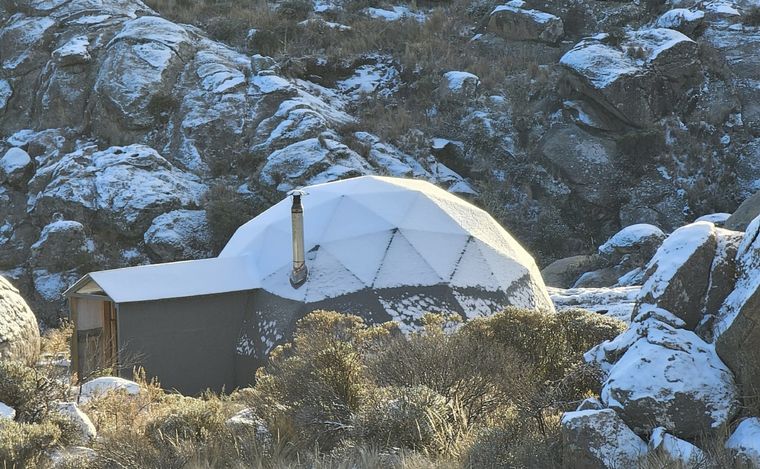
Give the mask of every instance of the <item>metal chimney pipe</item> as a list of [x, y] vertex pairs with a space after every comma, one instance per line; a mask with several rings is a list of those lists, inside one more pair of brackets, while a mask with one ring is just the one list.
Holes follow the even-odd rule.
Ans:
[[292, 271], [290, 277], [290, 283], [294, 288], [298, 288], [304, 284], [307, 278], [308, 270], [305, 261], [304, 232], [303, 217], [303, 208], [301, 202], [301, 197], [307, 194], [303, 191], [299, 190], [293, 190], [288, 193], [292, 198], [291, 216], [292, 222], [292, 243], [293, 265]]

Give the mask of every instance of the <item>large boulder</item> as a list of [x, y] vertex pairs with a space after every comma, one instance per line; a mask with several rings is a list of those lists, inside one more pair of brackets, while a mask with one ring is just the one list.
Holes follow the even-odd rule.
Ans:
[[739, 247], [743, 239], [743, 233], [720, 228], [716, 228], [716, 251], [710, 269], [709, 282], [701, 307], [703, 318], [697, 332], [708, 340], [712, 340], [713, 321], [728, 295], [734, 290], [738, 273], [736, 258]]
[[633, 432], [613, 410], [609, 409], [602, 410], [586, 410], [564, 413], [561, 422], [561, 430], [565, 451], [565, 459], [566, 467], [570, 469], [594, 469], [598, 468], [611, 469], [627, 467], [636, 467], [640, 459], [647, 454], [647, 444]]
[[31, 361], [37, 358], [40, 346], [40, 335], [36, 317], [18, 291], [4, 277], [0, 276], [0, 360], [8, 360]]
[[542, 138], [539, 144], [542, 158], [548, 167], [556, 169], [575, 190], [576, 194], [583, 200], [599, 206], [616, 205], [615, 201], [619, 192], [616, 188], [622, 176], [614, 164], [618, 153], [617, 147], [614, 141], [608, 138], [598, 136], [586, 131], [575, 125], [556, 125], [549, 129]]
[[667, 236], [658, 227], [648, 224], [636, 224], [625, 227], [612, 236], [603, 244], [598, 249], [600, 255], [604, 256], [613, 264], [619, 264], [625, 256], [631, 265], [643, 265], [647, 263], [655, 253]]
[[7, 182], [12, 185], [18, 185], [25, 182], [31, 177], [33, 170], [33, 163], [28, 153], [20, 148], [15, 147], [9, 149], [0, 160], [0, 183]]
[[568, 288], [572, 286], [580, 275], [597, 267], [600, 262], [598, 256], [588, 255], [579, 255], [566, 258], [558, 259], [542, 269], [541, 274], [547, 286], [563, 288]]
[[671, 312], [685, 321], [687, 328], [694, 329], [702, 319], [702, 302], [709, 285], [711, 266], [716, 253], [717, 239], [714, 225], [707, 222], [697, 222], [675, 230], [664, 242], [646, 267], [645, 280], [638, 298], [639, 305], [634, 311], [634, 316], [638, 314], [645, 305], [654, 305]]
[[79, 222], [68, 220], [56, 220], [43, 228], [39, 238], [31, 247], [32, 253], [31, 260], [33, 267], [45, 269], [51, 272], [58, 272], [85, 265], [92, 254], [94, 247], [86, 234], [84, 226]]
[[[661, 321], [655, 316], [646, 317], [646, 311], [617, 342], [617, 347], [605, 350], [608, 354], [613, 351], [619, 356], [611, 366], [602, 388], [601, 399], [606, 406], [616, 410], [630, 427], [638, 433], [650, 433], [657, 427], [663, 427], [669, 432], [681, 438], [693, 438], [708, 432], [712, 432], [731, 421], [738, 410], [739, 393], [731, 372], [720, 359], [712, 347], [691, 331], [678, 328]], [[654, 310], [655, 315], [664, 314]]]
[[725, 300], [718, 313], [714, 328], [716, 350], [720, 356], [733, 371], [742, 387], [743, 395], [755, 395], [760, 389], [760, 330], [757, 326], [760, 314], [760, 215], [750, 223], [736, 254], [736, 266], [738, 273], [735, 287]]
[[600, 288], [611, 287], [617, 284], [622, 275], [627, 272], [618, 266], [611, 266], [596, 270], [583, 273], [572, 286], [572, 288]]
[[94, 86], [94, 92], [103, 98], [96, 100], [92, 120], [96, 133], [104, 136], [109, 143], [124, 145], [132, 143], [136, 130], [144, 131], [157, 122], [158, 114], [156, 107], [169, 96], [186, 61], [190, 59], [191, 37], [185, 28], [159, 17], [143, 16], [124, 23], [122, 29], [107, 45]]
[[760, 467], [760, 419], [756, 417], [752, 417], [744, 420], [739, 424], [726, 442], [725, 447], [734, 454], [735, 460], [738, 464], [746, 465], [748, 467]]
[[726, 229], [739, 231], [745, 231], [751, 221], [760, 215], [760, 192], [757, 192], [743, 201], [742, 203], [726, 221], [725, 220], [724, 226]]
[[321, 138], [312, 138], [304, 140], [272, 153], [267, 159], [259, 174], [259, 181], [263, 186], [283, 192], [286, 192], [296, 187], [321, 183], [333, 180], [371, 174], [373, 169], [361, 156], [344, 145], [334, 140]]
[[564, 35], [564, 29], [562, 19], [554, 15], [542, 11], [524, 8], [525, 4], [522, 0], [514, 0], [506, 4], [498, 6], [491, 12], [487, 30], [508, 40], [516, 40], [539, 41], [554, 44]]
[[144, 234], [144, 241], [147, 248], [162, 262], [185, 260], [211, 257], [211, 234], [205, 210], [176, 210], [158, 216], [153, 221], [150, 227]]
[[620, 37], [603, 34], [584, 39], [563, 56], [559, 62], [569, 71], [566, 76], [571, 88], [625, 123], [638, 127], [651, 127], [659, 118], [672, 111], [680, 97], [679, 83], [697, 77], [698, 45], [680, 32], [671, 29], [654, 28], [627, 32]]
[[699, 27], [701, 26], [705, 16], [704, 12], [700, 10], [692, 10], [684, 8], [675, 8], [664, 13], [655, 21], [655, 26], [659, 28], [667, 28], [676, 30], [688, 36], [692, 36]]

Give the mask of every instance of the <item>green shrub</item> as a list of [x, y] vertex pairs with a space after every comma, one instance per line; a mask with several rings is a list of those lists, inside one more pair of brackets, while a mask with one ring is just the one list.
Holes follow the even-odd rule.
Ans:
[[257, 372], [257, 382], [251, 404], [267, 422], [270, 429], [276, 434], [287, 435], [302, 442], [307, 448], [317, 444], [322, 449], [331, 449], [348, 437], [353, 429], [353, 419], [361, 407], [370, 385], [365, 374], [362, 353], [374, 344], [383, 342], [398, 328], [390, 324], [368, 327], [359, 317], [330, 312], [318, 311], [307, 316], [298, 322], [292, 343], [278, 348], [271, 354], [269, 366]]
[[263, 211], [261, 204], [249, 198], [244, 197], [233, 188], [223, 184], [218, 184], [211, 187], [204, 197], [204, 206], [208, 223], [211, 231], [212, 247], [215, 253], [219, 252], [239, 227]]
[[313, 11], [313, 4], [306, 0], [285, 0], [277, 6], [277, 14], [283, 18], [292, 21], [300, 21], [306, 19], [309, 13]]
[[614, 318], [582, 309], [568, 309], [557, 312], [554, 318], [564, 339], [571, 360], [580, 360], [583, 354], [596, 345], [615, 337], [624, 331], [627, 327], [625, 323]]
[[760, 6], [752, 6], [745, 12], [743, 16], [742, 21], [745, 25], [752, 26], [760, 26]]
[[23, 422], [41, 422], [47, 414], [49, 409], [49, 403], [55, 400], [63, 400], [66, 395], [66, 386], [60, 382], [56, 381], [49, 373], [49, 369], [31, 367], [18, 362], [4, 361], [0, 363], [0, 401], [16, 410], [16, 419]]
[[575, 364], [580, 362], [584, 353], [593, 346], [605, 340], [612, 339], [627, 328], [623, 322], [594, 313], [577, 309], [550, 313], [511, 307], [502, 312], [488, 318], [473, 320], [464, 327], [478, 340], [498, 344], [514, 349], [518, 355], [536, 367], [533, 371], [540, 382], [562, 380], [567, 370]]
[[224, 424], [226, 420], [219, 401], [214, 399], [207, 401], [191, 398], [178, 397], [168, 405], [162, 407], [150, 417], [145, 426], [146, 436], [158, 447], [165, 446], [168, 442], [175, 443], [179, 441], [187, 441], [197, 443], [203, 443], [225, 432], [226, 428]]
[[445, 437], [439, 434], [439, 423], [453, 421], [451, 408], [444, 397], [424, 385], [412, 387], [388, 387], [379, 389], [369, 398], [370, 402], [362, 411], [359, 417], [361, 437], [368, 443], [379, 448], [403, 448], [415, 450], [431, 450], [438, 452], [437, 444]]
[[483, 429], [475, 438], [463, 458], [463, 466], [470, 468], [495, 469], [500, 468], [524, 468], [528, 469], [562, 467], [562, 451], [559, 420], [558, 416], [554, 415], [548, 420], [548, 424], [541, 430], [533, 421], [518, 418], [502, 426]]
[[526, 396], [533, 392], [531, 364], [522, 359], [510, 347], [497, 347], [472, 335], [466, 327], [455, 333], [444, 333], [444, 322], [435, 323], [429, 319], [425, 331], [407, 336], [398, 336], [371, 355], [367, 360], [369, 373], [377, 386], [425, 386], [442, 395], [449, 404], [455, 404], [463, 410], [469, 424], [473, 424], [493, 414], [496, 409], [507, 406], [520, 396]]
[[32, 423], [23, 423], [11, 421], [0, 421], [0, 466], [11, 468], [35, 468], [39, 466], [44, 458], [45, 452], [61, 439], [61, 431], [58, 426], [50, 422], [40, 424]]

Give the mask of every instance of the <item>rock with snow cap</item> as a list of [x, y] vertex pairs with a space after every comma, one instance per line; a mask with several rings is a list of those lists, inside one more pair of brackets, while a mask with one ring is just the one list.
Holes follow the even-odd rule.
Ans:
[[738, 274], [736, 256], [740, 245], [743, 239], [743, 233], [720, 228], [716, 228], [716, 250], [711, 264], [708, 285], [701, 305], [702, 319], [696, 330], [706, 340], [711, 341], [713, 336], [712, 332], [714, 319], [716, 318], [723, 303], [730, 293], [734, 290]]
[[83, 403], [88, 401], [105, 395], [112, 392], [121, 392], [128, 396], [138, 395], [141, 391], [141, 387], [138, 383], [122, 378], [110, 376], [103, 376], [84, 383], [80, 386], [79, 402]]
[[509, 40], [523, 40], [544, 42], [554, 44], [564, 35], [564, 26], [561, 18], [546, 12], [532, 9], [524, 8], [525, 1], [514, 0], [503, 5], [498, 6], [491, 12], [488, 24], [488, 31]]
[[61, 219], [52, 222], [43, 228], [39, 238], [31, 247], [31, 262], [34, 267], [45, 269], [51, 272], [58, 272], [78, 267], [87, 262], [92, 254], [93, 248], [92, 241], [88, 239], [84, 226], [79, 222]]
[[[685, 321], [686, 327], [693, 330], [699, 323], [703, 317], [702, 307], [709, 284], [710, 274], [717, 247], [717, 238], [715, 226], [707, 222], [696, 222], [676, 230], [664, 241], [646, 267], [644, 283], [638, 298], [639, 305], [654, 305], [669, 311]], [[641, 308], [637, 307], [632, 314], [637, 315]]]
[[299, 186], [315, 184], [356, 176], [371, 174], [373, 170], [364, 159], [346, 146], [334, 140], [319, 138], [310, 138], [273, 152], [267, 159], [260, 172], [259, 179], [262, 184], [282, 192], [286, 192]]
[[727, 213], [719, 212], [721, 213], [714, 213], [708, 214], [701, 216], [694, 220], [695, 222], [704, 221], [712, 223], [717, 227], [724, 227], [726, 221], [730, 218], [731, 214]]
[[565, 413], [561, 420], [561, 432], [565, 450], [565, 460], [569, 469], [611, 469], [627, 467], [635, 467], [640, 459], [647, 454], [647, 444], [631, 430], [613, 410], [609, 409], [601, 410], [585, 410]]
[[566, 75], [571, 88], [607, 113], [627, 124], [637, 127], [651, 127], [661, 117], [674, 109], [679, 96], [678, 83], [699, 79], [697, 64], [698, 45], [680, 32], [671, 29], [654, 28], [625, 32], [621, 38], [614, 38], [607, 34], [601, 34], [584, 39], [563, 56], [559, 62], [569, 71]]
[[97, 435], [96, 429], [89, 417], [83, 412], [81, 410], [75, 402], [59, 402], [56, 406], [55, 411], [63, 417], [71, 421], [79, 432], [79, 441], [85, 445], [95, 439]]
[[211, 257], [211, 236], [205, 210], [176, 210], [158, 216], [153, 221], [150, 227], [144, 234], [145, 245], [160, 261], [165, 262], [204, 258]]
[[725, 445], [726, 448], [734, 454], [735, 462], [739, 464], [744, 464], [753, 467], [760, 467], [760, 419], [756, 417], [753, 417], [742, 420], [730, 436]]
[[676, 30], [688, 36], [692, 36], [699, 27], [701, 26], [705, 16], [704, 12], [700, 10], [692, 10], [684, 8], [675, 8], [664, 13], [655, 21], [655, 26], [659, 28], [667, 28]]
[[635, 255], [637, 263], [644, 264], [650, 260], [667, 236], [657, 227], [649, 224], [635, 224], [623, 228], [610, 238], [598, 248], [600, 254], [608, 258], [613, 264], [617, 264], [622, 260], [623, 256], [630, 255]]
[[7, 182], [12, 185], [17, 185], [25, 183], [31, 176], [33, 172], [33, 163], [28, 153], [21, 148], [13, 147], [8, 150], [0, 160], [0, 183]]
[[693, 444], [667, 433], [666, 429], [662, 427], [657, 427], [652, 433], [648, 446], [650, 453], [659, 454], [667, 460], [683, 464], [683, 467], [697, 467], [705, 461], [706, 457], [705, 453]]
[[705, 342], [693, 332], [675, 327], [650, 317], [615, 339], [621, 345], [616, 352], [624, 351], [608, 369], [607, 377], [603, 384], [601, 395], [602, 402], [619, 413], [625, 422], [637, 433], [648, 433], [661, 426], [680, 438], [694, 438], [706, 432], [713, 432], [729, 422], [738, 411], [739, 395], [732, 373], [720, 359], [713, 346]]
[[462, 71], [450, 71], [443, 74], [439, 90], [441, 97], [445, 99], [449, 98], [460, 99], [469, 99], [475, 97], [481, 80], [475, 75], [471, 73]]
[[95, 101], [92, 123], [96, 134], [104, 136], [110, 142], [118, 144], [130, 144], [136, 133], [143, 133], [156, 123], [161, 106], [165, 106], [170, 101], [169, 97], [192, 47], [192, 38], [185, 28], [159, 17], [145, 16], [124, 23], [122, 29], [108, 44], [101, 60], [93, 91], [103, 98]]

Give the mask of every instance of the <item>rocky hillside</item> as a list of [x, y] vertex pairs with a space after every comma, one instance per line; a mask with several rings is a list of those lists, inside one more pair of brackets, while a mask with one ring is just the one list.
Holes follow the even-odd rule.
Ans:
[[60, 292], [87, 270], [214, 255], [235, 227], [297, 186], [370, 173], [424, 178], [472, 199], [489, 210], [544, 261], [582, 252], [624, 226], [648, 222], [669, 231], [707, 212], [730, 211], [755, 190], [760, 176], [760, 93], [755, 72], [760, 67], [758, 9], [748, 2], [698, 2], [514, 1], [507, 3], [456, 0], [412, 5], [369, 2], [241, 2], [227, 8], [218, 4], [155, 2], [152, 7], [135, 0], [5, 0], [0, 5], [0, 271], [14, 282], [45, 320], [60, 315]]

